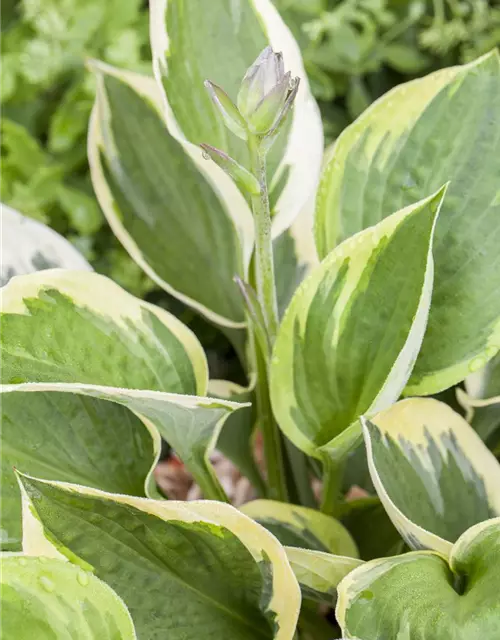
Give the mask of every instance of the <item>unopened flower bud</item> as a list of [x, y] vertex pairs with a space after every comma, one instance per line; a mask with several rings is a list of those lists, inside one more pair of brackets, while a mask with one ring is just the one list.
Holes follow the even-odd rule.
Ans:
[[226, 153], [208, 144], [200, 144], [205, 158], [211, 159], [223, 169], [233, 180], [241, 190], [252, 195], [258, 195], [260, 192], [260, 186], [258, 181], [248, 170], [243, 167]]
[[272, 47], [267, 47], [248, 70], [242, 81], [237, 101], [239, 111], [246, 120], [249, 128], [254, 133], [264, 135], [275, 126], [281, 118], [284, 107], [291, 95], [295, 98], [297, 79], [292, 80], [290, 72], [285, 74], [282, 54], [273, 52]]
[[243, 140], [247, 140], [247, 132], [245, 119], [241, 115], [236, 106], [222, 88], [208, 80], [206, 80], [204, 84], [209, 92], [213, 102], [217, 107], [227, 127], [234, 133]]

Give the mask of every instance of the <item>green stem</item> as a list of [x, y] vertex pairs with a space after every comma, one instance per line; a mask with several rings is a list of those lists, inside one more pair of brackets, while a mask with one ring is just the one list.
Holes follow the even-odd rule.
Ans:
[[193, 470], [191, 469], [193, 476], [201, 491], [204, 498], [208, 500], [212, 500], [229, 503], [231, 503], [226, 493], [220, 483], [210, 463], [204, 461], [201, 470], [195, 474]]
[[338, 511], [339, 499], [341, 495], [341, 485], [343, 477], [343, 464], [334, 460], [325, 453], [323, 461], [323, 486], [321, 506], [321, 511], [327, 515], [336, 515]]
[[260, 186], [260, 193], [252, 198], [252, 207], [254, 216], [255, 234], [255, 282], [257, 295], [263, 311], [270, 340], [272, 345], [276, 337], [279, 324], [277, 299], [274, 270], [273, 246], [271, 232], [271, 220], [266, 171], [266, 155], [262, 148], [258, 137], [249, 134], [248, 146], [250, 154], [251, 169]]
[[[255, 229], [255, 253], [253, 263], [253, 281], [265, 320], [270, 343], [273, 344], [277, 334], [279, 323], [274, 268], [273, 246], [271, 232], [271, 220], [267, 182], [265, 153], [258, 137], [249, 134], [248, 146], [250, 157], [251, 170], [260, 184], [260, 194], [251, 197]], [[288, 500], [284, 462], [284, 455], [281, 436], [272, 412], [269, 390], [268, 369], [269, 353], [263, 353], [254, 336], [253, 343], [257, 376], [256, 390], [258, 421], [263, 436], [264, 452], [270, 498], [282, 501]]]

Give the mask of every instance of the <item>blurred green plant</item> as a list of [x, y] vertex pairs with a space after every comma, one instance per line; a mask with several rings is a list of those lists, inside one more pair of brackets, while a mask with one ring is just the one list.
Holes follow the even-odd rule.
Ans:
[[1, 196], [3, 201], [27, 215], [48, 224], [68, 237], [98, 270], [106, 273], [137, 295], [143, 296], [154, 287], [116, 242], [107, 228], [91, 188], [86, 153], [86, 136], [88, 120], [94, 97], [94, 79], [85, 70], [85, 58], [98, 57], [112, 64], [149, 73], [150, 59], [146, 5], [142, 0], [4, 0], [2, 5], [2, 63], [1, 67], [2, 133], [2, 173]]

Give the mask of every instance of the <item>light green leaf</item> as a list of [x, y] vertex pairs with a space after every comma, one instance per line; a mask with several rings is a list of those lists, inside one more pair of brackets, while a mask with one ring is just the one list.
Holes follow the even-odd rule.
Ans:
[[91, 270], [92, 268], [79, 252], [64, 238], [45, 225], [22, 215], [18, 212], [4, 204], [1, 204], [1, 248], [2, 256], [0, 276], [0, 286], [4, 285], [15, 275], [25, 274], [44, 269], [58, 267], [73, 269]]
[[431, 297], [433, 276], [431, 248], [435, 221], [444, 193], [444, 188], [434, 195], [389, 217], [374, 228], [363, 231], [337, 248], [314, 270], [298, 289], [283, 320], [274, 349], [271, 367], [271, 395], [274, 411], [281, 429], [294, 444], [308, 454], [320, 458], [324, 454], [344, 456], [360, 438], [360, 429], [355, 423], [363, 413], [373, 414], [397, 400], [409, 376], [424, 334]]
[[292, 640], [300, 607], [300, 591], [283, 549], [272, 535], [231, 506], [214, 502], [163, 502], [110, 494], [80, 486], [46, 482], [22, 475], [20, 479], [27, 500], [24, 547], [27, 553], [49, 552], [49, 539], [54, 555], [60, 553], [92, 567], [96, 575], [112, 587], [129, 607], [139, 639], [168, 638], [172, 640], [235, 638], [246, 640], [261, 638]]
[[116, 404], [73, 394], [35, 391], [29, 396], [21, 392], [3, 393], [1, 397], [2, 413], [1, 500], [2, 548], [10, 550], [21, 548], [21, 499], [13, 468], [17, 468], [44, 479], [67, 481], [130, 495], [145, 496], [147, 484], [160, 452], [160, 437], [155, 428], [149, 431], [133, 413]]
[[20, 640], [93, 640], [135, 640], [136, 636], [133, 623], [125, 604], [110, 587], [90, 573], [67, 562], [51, 558], [21, 557], [1, 557], [1, 599], [2, 617], [0, 626], [2, 637]]
[[357, 557], [358, 553], [356, 546], [349, 533], [337, 520], [314, 509], [268, 500], [256, 500], [241, 506], [241, 511], [252, 518], [275, 535], [283, 545], [326, 552], [341, 555]]
[[497, 266], [500, 202], [497, 177], [500, 172], [500, 140], [496, 115], [500, 108], [500, 58], [496, 50], [468, 65], [442, 70], [425, 77], [397, 87], [377, 101], [339, 137], [325, 167], [317, 200], [316, 237], [319, 254], [322, 258], [341, 241], [365, 228], [375, 224], [399, 208], [421, 199], [449, 180], [450, 185], [437, 228], [434, 251], [436, 277], [429, 323], [424, 342], [407, 389], [408, 394], [428, 395], [452, 386], [496, 354], [500, 346], [500, 297], [494, 293], [500, 288], [500, 271]]
[[[245, 167], [249, 165], [245, 143], [229, 133], [202, 83], [207, 79], [222, 87], [232, 100], [236, 100], [240, 84], [247, 69], [266, 46], [271, 44], [275, 51], [282, 51], [286, 69], [302, 79], [295, 103], [292, 122], [286, 136], [277, 141], [270, 157], [268, 171], [270, 180], [287, 169], [288, 177], [275, 208], [276, 214], [273, 221], [273, 237], [277, 237], [287, 229], [315, 191], [319, 174], [323, 149], [322, 126], [317, 106], [311, 94], [298, 45], [270, 0], [211, 0], [210, 4], [202, 0], [192, 0], [188, 3], [178, 0], [152, 0], [150, 7], [151, 38], [155, 75], [160, 86], [164, 91], [166, 120], [170, 133], [178, 138], [195, 144], [206, 143], [223, 150]], [[240, 216], [249, 217], [248, 204], [241, 198], [232, 202]], [[219, 168], [213, 174], [222, 192], [226, 192], [225, 176]]]
[[[153, 79], [133, 73], [120, 71], [102, 63], [92, 63], [98, 78], [97, 98], [91, 119], [89, 139], [89, 160], [94, 188], [102, 209], [115, 234], [131, 256], [157, 284], [216, 323], [231, 327], [244, 325], [243, 307], [233, 277], [244, 272], [244, 260], [248, 261], [252, 243], [252, 219], [246, 223], [250, 233], [247, 249], [241, 248], [247, 234], [245, 224], [232, 217], [232, 210], [211, 182], [208, 173], [211, 163], [202, 158], [200, 149], [190, 146], [184, 147], [168, 133], [162, 118], [160, 93]], [[233, 185], [237, 197], [241, 197]]]
[[292, 547], [285, 547], [286, 554], [301, 588], [303, 597], [309, 599], [321, 602], [331, 606], [335, 599], [337, 586], [346, 575], [359, 566], [364, 562], [354, 558], [341, 556], [323, 552]]
[[465, 420], [447, 405], [434, 399], [414, 398], [401, 401], [374, 417], [372, 421], [364, 420], [364, 433], [371, 476], [376, 489], [389, 515], [408, 545], [414, 549], [433, 549], [445, 555], [449, 555], [453, 543], [469, 527], [500, 513], [500, 466]]
[[206, 359], [200, 344], [190, 330], [163, 309], [136, 299], [105, 277], [92, 273], [51, 270], [12, 279], [3, 292], [2, 301], [2, 380], [7, 390], [67, 392], [113, 401], [130, 409], [152, 430], [158, 430], [177, 452], [207, 495], [224, 498], [207, 459], [225, 419], [231, 411], [242, 405], [195, 396], [206, 394], [208, 380]]
[[345, 637], [360, 640], [482, 640], [500, 637], [500, 601], [498, 594], [500, 587], [500, 519], [496, 518], [477, 525], [467, 530], [453, 546], [448, 563], [444, 558], [431, 552], [413, 552], [387, 559], [375, 560], [365, 564], [351, 572], [339, 585], [336, 615]]

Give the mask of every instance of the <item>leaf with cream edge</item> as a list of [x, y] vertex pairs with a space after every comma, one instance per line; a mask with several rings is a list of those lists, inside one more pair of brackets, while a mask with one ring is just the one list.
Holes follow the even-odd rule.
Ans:
[[57, 559], [42, 557], [4, 557], [0, 558], [1, 573], [0, 584], [0, 596], [2, 615], [0, 626], [2, 637], [22, 640], [135, 640], [136, 636], [132, 619], [124, 603], [110, 587], [89, 572], [68, 562]]
[[1, 225], [2, 233], [0, 238], [2, 258], [0, 266], [0, 286], [5, 285], [13, 276], [56, 267], [91, 271], [92, 267], [83, 257], [66, 239], [50, 228], [39, 222], [24, 216], [15, 210], [2, 203], [0, 207], [1, 211]]
[[434, 399], [413, 398], [401, 401], [375, 416], [371, 421], [363, 419], [363, 428], [371, 477], [378, 494], [394, 524], [410, 547], [414, 549], [432, 549], [446, 556], [451, 552], [453, 544], [462, 533], [471, 526], [500, 514], [500, 465], [468, 423], [447, 405]]
[[21, 548], [21, 498], [13, 467], [44, 479], [67, 481], [130, 495], [156, 497], [152, 472], [160, 454], [161, 438], [155, 427], [150, 430], [130, 411], [115, 403], [69, 393], [35, 391], [28, 397], [23, 391], [14, 391], [1, 394], [2, 451], [1, 462], [1, 476], [2, 498], [0, 502], [2, 529], [2, 550], [16, 550]]
[[312, 600], [332, 606], [336, 596], [337, 587], [343, 578], [352, 571], [364, 563], [360, 559], [312, 550], [293, 547], [285, 547], [288, 559], [301, 588], [303, 597]]
[[2, 292], [2, 381], [6, 390], [68, 392], [116, 402], [130, 409], [152, 430], [157, 430], [174, 448], [192, 473], [205, 495], [225, 499], [224, 494], [207, 459], [225, 419], [231, 411], [243, 405], [203, 397], [207, 390], [208, 376], [205, 354], [193, 333], [173, 316], [162, 309], [133, 297], [107, 278], [94, 273], [49, 270], [12, 279]]
[[408, 379], [423, 339], [431, 297], [433, 278], [432, 243], [435, 222], [445, 191], [445, 186], [434, 195], [394, 214], [371, 229], [367, 229], [339, 246], [302, 283], [291, 302], [281, 326], [273, 353], [271, 368], [271, 396], [274, 412], [281, 429], [294, 444], [309, 455], [321, 458], [326, 454], [342, 457], [361, 437], [358, 419], [363, 414], [374, 414], [397, 400]]
[[339, 586], [336, 616], [345, 637], [360, 640], [480, 640], [500, 638], [500, 600], [498, 596], [500, 588], [500, 517], [477, 524], [464, 532], [451, 549], [448, 561], [438, 554], [427, 551], [412, 552], [391, 558], [374, 560], [361, 566], [346, 576]]
[[339, 555], [357, 557], [358, 553], [356, 546], [347, 529], [339, 522], [331, 517], [313, 509], [271, 500], [255, 500], [242, 506], [241, 511], [274, 534], [283, 545], [332, 553]]
[[252, 220], [245, 222], [232, 216], [232, 200], [223, 197], [204, 173], [209, 163], [199, 157], [198, 150], [192, 145], [182, 145], [168, 133], [163, 120], [160, 90], [152, 78], [114, 68], [99, 62], [93, 62], [91, 66], [97, 77], [97, 95], [90, 123], [88, 146], [89, 163], [94, 190], [104, 213], [114, 233], [131, 256], [158, 285], [214, 322], [229, 327], [244, 326], [244, 313], [240, 295], [233, 281], [234, 275], [244, 273], [244, 260], [248, 262], [252, 247]]
[[112, 587], [129, 607], [140, 640], [153, 640], [168, 636], [169, 640], [211, 639], [220, 638], [293, 640], [300, 605], [300, 590], [283, 549], [277, 540], [263, 528], [231, 506], [211, 501], [182, 502], [149, 500], [107, 493], [81, 486], [48, 482], [20, 475], [24, 501], [24, 551], [28, 554], [66, 555], [72, 560], [92, 567], [96, 575]]
[[[223, 150], [244, 166], [248, 166], [248, 153], [244, 142], [227, 131], [202, 82], [207, 79], [221, 86], [231, 99], [235, 100], [244, 74], [263, 49], [270, 44], [274, 50], [282, 52], [286, 68], [301, 79], [289, 130], [275, 143], [268, 160], [268, 173], [271, 189], [286, 176], [278, 197], [272, 194], [276, 202], [272, 230], [273, 237], [277, 237], [288, 228], [316, 190], [323, 154], [323, 134], [320, 114], [309, 87], [298, 44], [270, 0], [197, 0], [187, 3], [180, 0], [152, 0], [150, 7], [151, 42], [155, 75], [164, 95], [166, 124], [171, 134], [181, 140], [197, 144], [206, 143]], [[228, 193], [238, 214], [248, 219], [250, 210], [244, 198], [235, 199]], [[227, 178], [219, 167], [213, 165], [212, 174], [222, 192], [226, 192]]]
[[319, 255], [323, 257], [344, 239], [376, 223], [396, 210], [427, 195], [448, 180], [450, 185], [437, 228], [434, 250], [436, 274], [432, 305], [425, 339], [407, 388], [407, 395], [429, 395], [452, 386], [496, 354], [500, 346], [500, 297], [494, 294], [500, 289], [500, 272], [498, 268], [498, 242], [500, 231], [500, 193], [498, 189], [498, 176], [500, 172], [500, 136], [496, 115], [500, 109], [500, 58], [496, 50], [467, 65], [441, 70], [423, 78], [398, 86], [373, 104], [338, 138], [323, 172], [317, 199], [316, 236]]

